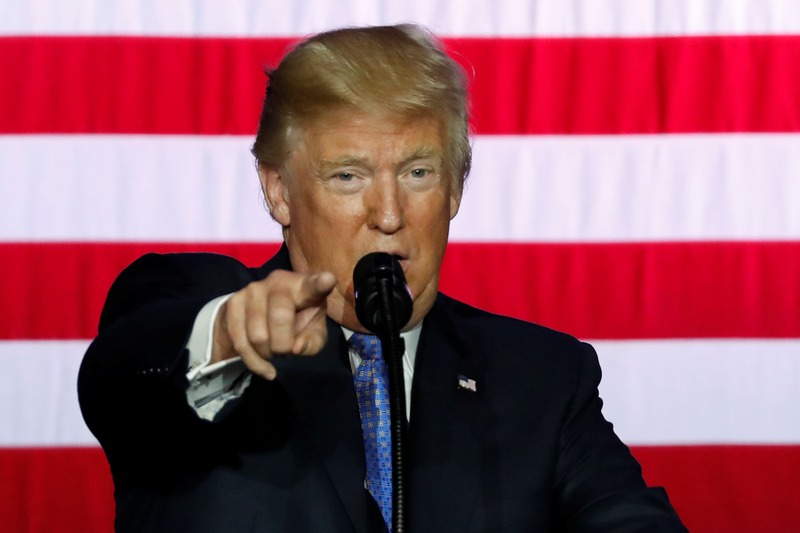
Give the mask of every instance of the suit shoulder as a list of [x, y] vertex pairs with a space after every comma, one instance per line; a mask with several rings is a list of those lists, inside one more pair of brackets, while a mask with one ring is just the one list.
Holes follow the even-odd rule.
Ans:
[[[459, 356], [461, 368], [470, 370], [484, 381], [486, 390], [492, 390], [495, 398], [505, 398], [509, 403], [522, 402], [531, 406], [551, 403], [559, 397], [565, 410], [569, 399], [579, 390], [596, 390], [601, 374], [598, 358], [593, 348], [570, 335], [541, 325], [485, 311], [447, 297], [441, 297], [436, 301], [434, 321], [428, 331], [439, 344], [447, 345]], [[538, 386], [531, 388], [533, 381]]]
[[219, 290], [233, 290], [253, 279], [255, 270], [245, 266], [234, 258], [220, 254], [206, 253], [148, 253], [135, 260], [122, 271], [111, 286], [109, 296], [119, 292], [127, 292], [131, 290], [173, 290], [180, 291], [185, 288], [195, 286], [207, 287], [212, 292]]
[[110, 287], [100, 320], [101, 327], [117, 317], [156, 300], [169, 300], [189, 298], [204, 298], [209, 300], [217, 296], [235, 291], [257, 278], [257, 269], [248, 268], [236, 259], [225, 255], [209, 253], [148, 253], [135, 260], [122, 271]]
[[204, 252], [184, 252], [180, 253], [148, 253], [140, 256], [125, 269], [169, 269], [179, 268], [189, 273], [194, 271], [213, 270], [251, 270], [238, 260], [230, 256], [216, 253]]
[[489, 337], [501, 345], [507, 342], [516, 345], [529, 341], [567, 348], [578, 349], [585, 344], [572, 335], [538, 324], [480, 309], [440, 293], [436, 303], [444, 313], [450, 316], [459, 331], [470, 334]]

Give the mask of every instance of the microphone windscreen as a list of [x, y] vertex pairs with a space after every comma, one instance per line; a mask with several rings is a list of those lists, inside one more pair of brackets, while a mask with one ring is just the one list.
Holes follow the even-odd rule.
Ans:
[[353, 275], [356, 311], [357, 317], [363, 326], [374, 333], [380, 333], [385, 331], [392, 316], [385, 317], [380, 295], [381, 286], [389, 290], [389, 312], [397, 322], [397, 327], [401, 328], [406, 325], [412, 314], [413, 304], [410, 291], [407, 285], [402, 268], [397, 258], [385, 252], [373, 252], [362, 257], [355, 266]]

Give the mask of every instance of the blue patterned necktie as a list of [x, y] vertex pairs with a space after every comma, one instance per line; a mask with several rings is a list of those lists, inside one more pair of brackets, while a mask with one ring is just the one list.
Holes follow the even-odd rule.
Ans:
[[392, 519], [392, 488], [391, 423], [389, 397], [388, 370], [383, 356], [379, 339], [373, 335], [354, 333], [349, 340], [350, 348], [358, 353], [362, 360], [356, 371], [354, 380], [358, 402], [365, 448], [366, 470], [366, 487], [378, 504], [384, 520], [390, 532]]

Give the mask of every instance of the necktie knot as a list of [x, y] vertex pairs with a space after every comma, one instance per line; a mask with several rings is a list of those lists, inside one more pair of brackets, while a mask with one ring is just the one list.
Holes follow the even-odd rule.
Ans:
[[363, 360], [382, 360], [382, 350], [379, 338], [375, 335], [359, 333], [354, 333], [349, 340], [349, 344], [352, 350], [356, 352]]

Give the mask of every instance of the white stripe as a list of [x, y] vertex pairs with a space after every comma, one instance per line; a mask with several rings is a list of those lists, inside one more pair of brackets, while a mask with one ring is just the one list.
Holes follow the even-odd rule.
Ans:
[[695, 340], [595, 342], [604, 372], [600, 395], [605, 400], [604, 415], [614, 423], [618, 435], [628, 444], [763, 444], [800, 443], [800, 417], [797, 412], [800, 401], [800, 340]]
[[264, 206], [252, 157], [249, 153], [250, 138], [240, 137], [120, 136], [37, 136], [0, 137], [0, 159], [7, 162], [7, 168], [14, 168], [15, 180], [7, 179], [0, 182], [0, 206], [12, 209], [0, 218], [0, 239], [26, 241], [69, 240], [174, 241], [281, 241], [280, 228], [269, 216]]
[[779, 240], [800, 238], [800, 210], [796, 206], [800, 193], [800, 153], [797, 149], [800, 135], [697, 135], [480, 137], [475, 144], [475, 171], [465, 194], [461, 212], [453, 225], [452, 239], [458, 241], [628, 241], [671, 240]]
[[487, 0], [225, 0], [115, 0], [28, 0], [3, 2], [0, 6], [0, 34], [113, 34], [197, 36], [253, 36], [304, 35], [333, 27], [368, 24], [386, 24], [412, 21], [426, 25], [441, 35], [496, 36], [624, 36], [714, 34], [771, 34], [800, 32], [800, 4], [792, 0]]
[[4, 369], [0, 376], [0, 421], [0, 446], [40, 446], [98, 444], [84, 423], [80, 411], [77, 398], [77, 378], [79, 365], [83, 354], [88, 346], [88, 341], [0, 341], [0, 366]]
[[[533, 241], [784, 240], [800, 240], [800, 178], [800, 134], [596, 136], [479, 136], [474, 143], [474, 166], [460, 211], [451, 228], [451, 241]], [[0, 184], [0, 241], [281, 241], [279, 228], [266, 213], [249, 149], [250, 137], [150, 136], [49, 136], [0, 136], [0, 159], [8, 172]]]
[[[614, 423], [617, 432], [627, 444], [800, 443], [800, 418], [796, 415], [800, 401], [800, 340], [786, 340], [601, 341], [596, 343], [604, 373], [601, 389], [605, 416]], [[0, 362], [4, 370], [0, 379], [0, 446], [97, 444], [83, 423], [77, 403], [76, 382], [79, 363], [88, 343], [84, 341], [0, 341]]]

